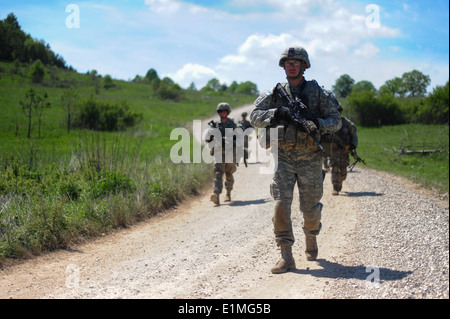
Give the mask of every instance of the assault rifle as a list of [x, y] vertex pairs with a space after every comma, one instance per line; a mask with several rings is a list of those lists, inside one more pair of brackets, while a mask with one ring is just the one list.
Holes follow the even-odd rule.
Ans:
[[[366, 163], [363, 159], [359, 157], [355, 150], [349, 150], [350, 155], [355, 159], [355, 162], [348, 166], [350, 171], [352, 171], [352, 170], [358, 162], [362, 162], [365, 166], [366, 164]], [[333, 134], [333, 142], [339, 146], [340, 148], [345, 149], [345, 144], [342, 140], [337, 134]]]
[[293, 100], [289, 95], [283, 86], [279, 82], [275, 88], [288, 103], [289, 108], [293, 113], [293, 117], [292, 121], [307, 133], [314, 141], [323, 153], [325, 153], [324, 149], [317, 138], [315, 133], [310, 130], [306, 124], [307, 118], [301, 114], [309, 110], [307, 106], [297, 97]]
[[366, 163], [363, 159], [358, 156], [355, 150], [350, 150], [349, 152], [355, 160], [355, 162], [348, 166], [350, 171], [352, 171], [352, 170], [358, 162], [362, 162], [365, 166], [366, 164]]
[[208, 122], [208, 124], [210, 127], [217, 128], [217, 124], [214, 120], [210, 120], [212, 121]]
[[[220, 130], [222, 138], [222, 146], [226, 145], [225, 144], [225, 137], [226, 139], [225, 132], [225, 128], [219, 126], [218, 123], [213, 120], [212, 119], [209, 123], [208, 121], [208, 125], [213, 128], [217, 128]], [[235, 148], [236, 144], [236, 137], [237, 136], [233, 135], [233, 145]], [[245, 167], [248, 167], [247, 159], [244, 154], [244, 161]], [[238, 162], [237, 165], [239, 165]]]

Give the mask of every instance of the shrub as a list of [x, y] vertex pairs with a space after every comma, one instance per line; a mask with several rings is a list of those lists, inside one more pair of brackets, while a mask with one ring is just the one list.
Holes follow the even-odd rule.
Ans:
[[30, 75], [33, 83], [42, 83], [44, 78], [45, 72], [44, 66], [40, 60], [36, 60], [32, 65], [30, 71]]
[[137, 124], [142, 118], [142, 113], [134, 113], [130, 111], [128, 105], [124, 102], [117, 104], [111, 104], [95, 100], [91, 97], [80, 104], [78, 115], [77, 113], [72, 125], [75, 127], [101, 131], [117, 131], [126, 129], [127, 127], [131, 127]]
[[134, 181], [127, 177], [123, 173], [117, 172], [103, 172], [98, 175], [91, 188], [93, 197], [97, 198], [103, 195], [123, 193], [131, 192], [135, 191], [136, 187]]
[[110, 75], [105, 75], [104, 79], [103, 80], [104, 84], [104, 88], [108, 89], [114, 87], [115, 85]]
[[422, 105], [422, 107], [418, 109], [418, 114], [419, 122], [425, 124], [449, 124], [449, 81], [443, 86], [438, 86], [434, 88], [432, 93], [427, 97]]
[[364, 126], [376, 126], [400, 124], [404, 122], [403, 116], [400, 110], [398, 103], [392, 95], [388, 94], [381, 94], [380, 96], [376, 96], [374, 92], [367, 90], [363, 91], [357, 92], [352, 92], [348, 100], [349, 110], [346, 110], [346, 114], [350, 114], [349, 116], [356, 124]]
[[177, 101], [181, 100], [183, 96], [183, 92], [181, 88], [178, 84], [172, 83], [174, 84], [170, 84], [165, 81], [161, 81], [156, 91], [157, 96], [165, 100], [172, 100]]

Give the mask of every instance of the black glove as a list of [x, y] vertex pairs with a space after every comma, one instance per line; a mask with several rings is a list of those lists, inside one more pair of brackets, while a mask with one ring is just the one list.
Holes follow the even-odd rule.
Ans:
[[316, 126], [317, 128], [318, 131], [320, 129], [320, 125], [318, 120], [316, 119], [312, 119], [312, 120]]
[[277, 119], [288, 121], [293, 117], [289, 108], [284, 106], [282, 106], [277, 108], [274, 114], [274, 117]]
[[356, 149], [356, 146], [354, 144], [350, 144], [349, 146], [349, 150], [351, 151]]

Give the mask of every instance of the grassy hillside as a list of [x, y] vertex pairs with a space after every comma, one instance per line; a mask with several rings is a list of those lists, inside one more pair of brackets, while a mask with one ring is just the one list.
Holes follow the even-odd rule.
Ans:
[[[177, 127], [184, 127], [193, 120], [213, 115], [218, 102], [226, 101], [233, 107], [253, 102], [255, 96], [183, 90], [183, 96], [178, 102], [159, 99], [151, 85], [124, 81], [113, 81], [114, 87], [105, 89], [104, 78], [48, 67], [42, 84], [31, 84], [28, 65], [16, 66], [12, 63], [2, 62], [0, 66], [0, 181], [0, 257], [19, 257], [32, 253], [64, 247], [84, 236], [95, 236], [115, 227], [128, 225], [153, 214], [193, 193], [211, 177], [212, 171], [211, 166], [206, 164], [173, 164], [169, 159], [170, 149], [177, 141], [170, 141], [170, 132]], [[89, 98], [107, 103], [127, 104], [131, 112], [142, 114], [142, 120], [135, 126], [118, 132], [75, 129], [67, 130], [67, 111], [60, 98], [68, 89], [76, 93], [78, 103]], [[39, 95], [47, 94], [51, 106], [42, 111], [40, 137], [38, 137], [38, 117], [32, 117], [31, 138], [27, 138], [28, 122], [21, 105], [31, 87]]]

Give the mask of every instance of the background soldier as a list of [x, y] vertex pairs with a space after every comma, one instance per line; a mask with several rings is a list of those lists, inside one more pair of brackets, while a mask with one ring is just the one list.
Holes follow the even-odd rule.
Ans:
[[[243, 132], [245, 132], [245, 130], [249, 128], [253, 128], [253, 127], [250, 122], [250, 121], [247, 120], [247, 112], [243, 112], [242, 114], [241, 112], [242, 119], [238, 123]], [[244, 163], [247, 168], [247, 161], [249, 157], [249, 151], [248, 147], [249, 137], [246, 133], [246, 135], [244, 135]]]
[[[342, 184], [347, 176], [347, 168], [349, 164], [349, 152], [355, 150], [358, 145], [357, 130], [354, 124], [348, 119], [344, 117], [341, 117], [342, 123], [341, 129], [337, 132], [333, 134], [333, 139], [331, 156], [330, 160], [331, 172], [331, 180], [333, 187], [332, 195], [338, 195], [342, 188]], [[342, 114], [343, 108], [339, 106], [339, 113]]]
[[242, 119], [238, 122], [239, 126], [240, 127], [241, 127], [244, 132], [247, 128], [253, 128], [253, 127], [250, 122], [250, 121], [247, 120], [247, 116], [248, 116], [247, 112], [243, 112], [242, 114], [241, 112]]
[[[222, 138], [221, 144], [222, 148], [222, 158], [217, 161], [215, 157], [214, 170], [215, 176], [213, 188], [213, 193], [210, 199], [216, 206], [220, 205], [220, 201], [219, 196], [222, 192], [223, 186], [223, 176], [225, 173], [225, 188], [227, 192], [226, 194], [225, 201], [231, 201], [231, 192], [233, 188], [234, 181], [233, 174], [236, 170], [237, 166], [236, 164], [235, 147], [233, 147], [233, 161], [230, 163], [226, 163], [225, 152], [226, 154], [226, 148], [225, 146], [227, 142], [234, 144], [234, 138], [231, 142], [226, 140], [225, 129], [230, 128], [234, 130], [237, 126], [233, 120], [227, 117], [231, 113], [231, 109], [228, 103], [223, 102], [218, 104], [217, 109], [217, 113], [219, 114], [220, 118], [219, 122], [215, 122], [211, 123], [211, 126], [219, 130]], [[208, 134], [206, 137], [206, 142], [212, 142], [212, 135]]]
[[[316, 237], [319, 233], [322, 205], [319, 201], [323, 195], [322, 154], [318, 146], [309, 135], [292, 122], [292, 111], [287, 105], [286, 100], [282, 98], [275, 88], [262, 94], [255, 100], [255, 109], [251, 112], [250, 121], [253, 126], [262, 128], [277, 127], [278, 131], [278, 155], [278, 164], [270, 188], [271, 194], [275, 201], [273, 221], [276, 241], [281, 250], [281, 258], [272, 269], [272, 273], [282, 273], [295, 268], [295, 262], [291, 252], [294, 241], [291, 219], [291, 208], [294, 186], [298, 186], [300, 201], [300, 210], [304, 217], [303, 230], [305, 235], [307, 260], [316, 260], [318, 252]], [[299, 97], [308, 108], [307, 124], [309, 131], [322, 134], [332, 134], [340, 128], [341, 120], [337, 107], [339, 103], [329, 91], [325, 91], [315, 80], [309, 81], [305, 80], [303, 74], [306, 69], [310, 68], [310, 62], [306, 50], [300, 46], [287, 47], [282, 53], [278, 65], [284, 69], [288, 82], [281, 84], [292, 98]]]

